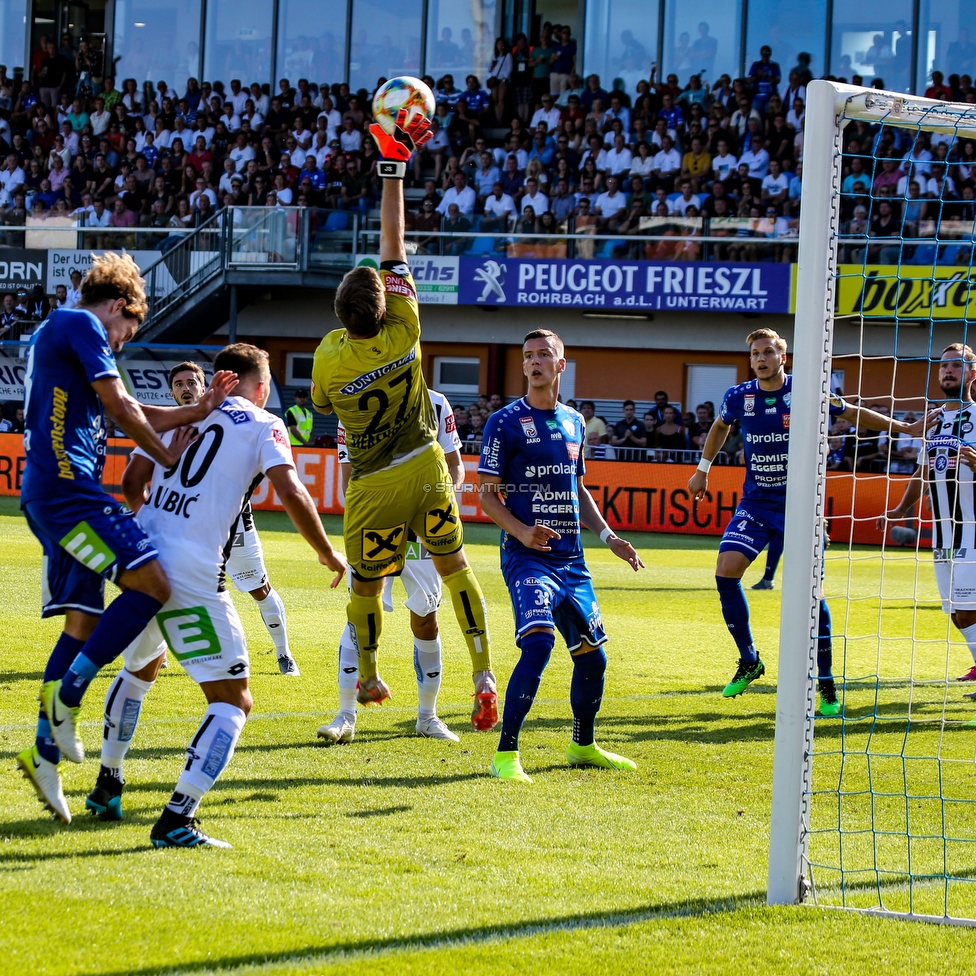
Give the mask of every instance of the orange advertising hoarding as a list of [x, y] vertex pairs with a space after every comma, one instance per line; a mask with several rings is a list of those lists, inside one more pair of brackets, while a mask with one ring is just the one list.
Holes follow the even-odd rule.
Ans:
[[[609, 524], [620, 531], [647, 531], [719, 536], [732, 518], [740, 498], [744, 474], [743, 467], [712, 466], [709, 476], [709, 492], [700, 502], [693, 501], [685, 487], [696, 466], [683, 464], [592, 461], [587, 466], [586, 483]], [[827, 482], [827, 512], [832, 540], [881, 545], [882, 533], [875, 525], [877, 517], [900, 500], [908, 476], [830, 473]], [[344, 504], [335, 449], [293, 448], [298, 475], [308, 489], [320, 513], [342, 515]], [[24, 463], [23, 442], [19, 435], [0, 434], [0, 494], [19, 495]], [[457, 495], [463, 521], [490, 522], [481, 510], [477, 493], [477, 458], [465, 457], [466, 488]], [[132, 445], [129, 441], [111, 439], [108, 444], [104, 479], [107, 489], [118, 495], [122, 471]], [[284, 510], [266, 478], [255, 491], [252, 501], [257, 510]]]

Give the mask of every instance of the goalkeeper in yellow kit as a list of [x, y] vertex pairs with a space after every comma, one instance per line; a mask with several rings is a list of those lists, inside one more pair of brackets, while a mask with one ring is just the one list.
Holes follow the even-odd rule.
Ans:
[[391, 694], [377, 672], [377, 651], [383, 624], [382, 592], [385, 578], [402, 570], [410, 530], [423, 542], [448, 590], [471, 656], [475, 689], [472, 724], [478, 730], [489, 730], [497, 724], [497, 686], [492, 672], [484, 597], [464, 553], [462, 527], [445, 456], [436, 439], [437, 426], [422, 370], [418, 300], [405, 252], [402, 180], [410, 153], [429, 138], [429, 121], [423, 117], [409, 123], [406, 111], [400, 111], [393, 136], [375, 124], [370, 128], [384, 158], [377, 170], [384, 180], [381, 206], [380, 271], [360, 266], [346, 273], [335, 295], [335, 312], [344, 328], [328, 333], [314, 353], [312, 403], [317, 411], [336, 414], [344, 427], [352, 476], [346, 493], [344, 539], [353, 586], [346, 612], [359, 657], [360, 686], [358, 698], [361, 703], [380, 702]]

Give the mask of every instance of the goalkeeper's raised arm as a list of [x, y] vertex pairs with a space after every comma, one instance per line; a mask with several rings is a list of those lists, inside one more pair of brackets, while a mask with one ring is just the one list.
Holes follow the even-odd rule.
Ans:
[[407, 261], [404, 235], [405, 231], [404, 204], [402, 183], [406, 173], [406, 165], [413, 152], [431, 138], [430, 120], [422, 116], [409, 119], [406, 109], [401, 109], [397, 115], [393, 133], [388, 133], [375, 121], [370, 127], [370, 131], [380, 150], [382, 160], [378, 165], [378, 173], [384, 180], [381, 207], [380, 264], [389, 261]]

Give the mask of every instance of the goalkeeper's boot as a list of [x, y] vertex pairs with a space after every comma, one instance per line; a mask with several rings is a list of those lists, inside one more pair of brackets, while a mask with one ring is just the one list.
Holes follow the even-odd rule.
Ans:
[[742, 694], [751, 683], [765, 674], [765, 666], [759, 657], [755, 662], [745, 662], [740, 658], [737, 669], [732, 679], [723, 690], [723, 696], [729, 698], [736, 697]]
[[187, 848], [200, 846], [231, 849], [232, 844], [209, 837], [202, 831], [196, 818], [183, 816], [166, 809], [151, 830], [150, 838], [153, 848]]
[[335, 744], [352, 742], [355, 737], [355, 716], [351, 720], [346, 713], [340, 712], [330, 724], [320, 726], [317, 732], [318, 737]]
[[752, 585], [751, 590], [773, 590], [775, 587], [774, 581], [763, 578], [756, 583]]
[[475, 691], [474, 696], [475, 701], [471, 717], [472, 726], [479, 731], [490, 731], [498, 724], [498, 707], [496, 680], [492, 671], [484, 670], [473, 674]]
[[62, 790], [58, 765], [43, 758], [39, 753], [36, 745], [22, 751], [16, 758], [16, 764], [33, 786], [43, 807], [51, 812], [54, 818], [70, 825], [72, 817]]
[[491, 775], [499, 779], [516, 782], [533, 783], [532, 779], [527, 775], [521, 765], [518, 751], [496, 751], [490, 769]]
[[625, 757], [603, 750], [594, 743], [584, 746], [571, 742], [567, 750], [567, 758], [571, 765], [578, 766], [593, 766], [622, 771], [635, 771], [637, 767], [636, 763]]
[[818, 703], [817, 714], [824, 717], [835, 717], [840, 713], [841, 707], [837, 694], [835, 684], [833, 679], [826, 679], [818, 681]]
[[389, 688], [378, 674], [370, 678], [361, 679], [358, 686], [357, 698], [358, 702], [365, 705], [378, 704], [387, 699], [391, 698], [391, 693]]
[[964, 674], [957, 678], [956, 680], [961, 682], [976, 681], [976, 664], [971, 669]]
[[70, 708], [62, 703], [60, 696], [62, 681], [58, 679], [45, 682], [41, 685], [40, 701], [51, 727], [51, 735], [64, 758], [76, 763], [81, 763], [84, 759], [84, 746], [77, 736], [76, 727], [80, 706]]
[[124, 786], [123, 781], [114, 775], [103, 766], [99, 773], [95, 786], [86, 799], [85, 804], [86, 809], [103, 821], [121, 821], [123, 817], [121, 798]]

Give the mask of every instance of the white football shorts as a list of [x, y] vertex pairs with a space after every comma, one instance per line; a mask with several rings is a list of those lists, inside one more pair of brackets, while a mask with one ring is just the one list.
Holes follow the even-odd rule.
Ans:
[[935, 573], [944, 612], [949, 613], [959, 610], [966, 611], [976, 610], [976, 561], [955, 559], [937, 559], [934, 563]]
[[244, 528], [243, 520], [239, 520], [235, 532], [226, 567], [226, 573], [240, 592], [246, 593], [261, 588], [267, 584], [268, 580], [267, 572], [263, 556], [263, 548], [258, 534], [252, 523], [249, 528]]
[[249, 660], [243, 625], [228, 592], [202, 594], [199, 585], [188, 585], [170, 577], [172, 591], [171, 597], [138, 638], [123, 651], [124, 666], [131, 672], [137, 672], [157, 658], [168, 648], [191, 678], [198, 683], [224, 679], [249, 677]]

